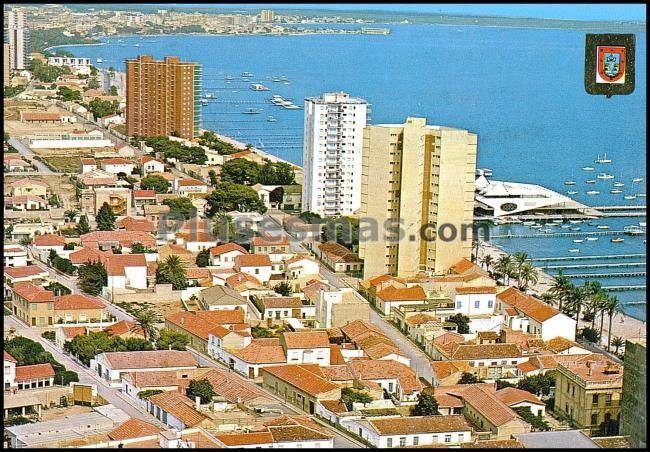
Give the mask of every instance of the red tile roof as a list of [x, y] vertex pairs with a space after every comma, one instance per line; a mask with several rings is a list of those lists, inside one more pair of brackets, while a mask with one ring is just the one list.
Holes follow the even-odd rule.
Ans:
[[466, 403], [471, 405], [476, 411], [493, 425], [498, 427], [518, 418], [517, 414], [510, 408], [496, 397], [493, 390], [488, 389], [480, 385], [458, 385], [467, 387], [458, 390], [450, 391], [449, 394], [461, 396]]
[[269, 364], [286, 363], [286, 358], [283, 347], [282, 347], [278, 338], [258, 338], [257, 339], [253, 339], [249, 345], [241, 349], [230, 352], [248, 364]]
[[220, 245], [210, 248], [210, 254], [213, 256], [219, 255], [233, 251], [239, 251], [244, 254], [248, 253], [244, 248], [239, 245], [235, 243], [225, 243], [227, 244]]
[[183, 329], [196, 336], [207, 341], [210, 333], [218, 337], [223, 337], [231, 331], [220, 325], [214, 324], [198, 316], [193, 311], [181, 311], [179, 312], [173, 313], [165, 317], [165, 320], [182, 329]]
[[50, 363], [43, 364], [39, 364], [23, 366], [16, 366], [16, 374], [15, 378], [16, 382], [21, 382], [38, 379], [49, 378], [55, 376], [55, 371]]
[[112, 242], [117, 242], [122, 246], [131, 247], [133, 243], [140, 243], [146, 247], [152, 248], [156, 246], [156, 241], [154, 236], [148, 233], [137, 231], [113, 230], [115, 231], [95, 231], [82, 235], [80, 238], [82, 245], [97, 248], [99, 243]]
[[290, 244], [287, 235], [283, 235], [281, 236], [264, 236], [266, 237], [257, 236], [252, 238], [252, 246], [285, 246]]
[[80, 158], [80, 161], [82, 165], [96, 165], [96, 160], [93, 158]]
[[253, 288], [259, 288], [263, 287], [262, 283], [254, 277], [246, 273], [239, 272], [227, 278], [226, 279], [226, 284], [233, 289], [237, 291], [242, 291], [247, 290]]
[[146, 259], [144, 254], [113, 254], [115, 255], [110, 255], [106, 258], [104, 263], [107, 271], [108, 276], [118, 276], [125, 275], [125, 268], [130, 267], [147, 267]]
[[117, 157], [113, 158], [110, 158], [104, 159], [102, 163], [106, 165], [116, 165], [127, 164], [131, 164], [133, 163], [128, 160], [123, 158]]
[[333, 391], [340, 387], [317, 375], [318, 369], [318, 365], [281, 365], [264, 368], [262, 370], [263, 373], [268, 373], [281, 380], [310, 395], [315, 396]]
[[35, 112], [27, 111], [21, 111], [22, 121], [56, 121], [60, 120], [61, 115], [57, 112], [41, 112], [33, 111]]
[[7, 352], [3, 350], [4, 356], [4, 361], [8, 361], [10, 362], [17, 363], [17, 360], [14, 358]]
[[406, 394], [412, 394], [422, 390], [423, 386], [415, 372], [409, 367], [399, 362], [392, 360], [374, 360], [350, 360], [348, 364], [357, 378], [365, 380], [377, 380], [393, 378], [398, 379], [402, 391]]
[[134, 199], [154, 199], [156, 198], [156, 194], [155, 190], [133, 190], [133, 195]]
[[458, 274], [466, 273], [468, 270], [479, 268], [478, 266], [466, 258], [463, 258], [455, 264], [450, 268], [451, 272]]
[[112, 440], [122, 440], [147, 436], [157, 435], [161, 430], [153, 424], [135, 418], [131, 418], [107, 434], [108, 437]]
[[82, 326], [83, 327], [62, 327], [63, 332], [65, 337], [69, 339], [73, 339], [75, 337], [80, 335], [87, 334], [87, 328]]
[[103, 331], [107, 332], [111, 335], [120, 335], [128, 333], [132, 333], [136, 335], [144, 336], [144, 331], [142, 327], [136, 323], [131, 321], [126, 320], [122, 320], [118, 322], [105, 328]]
[[61, 236], [47, 233], [48, 234], [39, 235], [34, 238], [33, 242], [34, 246], [61, 246], [65, 245], [65, 238]]
[[30, 302], [54, 302], [54, 292], [45, 289], [41, 286], [36, 285], [29, 282], [22, 282], [16, 284], [12, 287], [12, 291], [17, 295]]
[[178, 392], [173, 391], [169, 391], [154, 395], [149, 398], [150, 402], [175, 417], [188, 427], [192, 427], [209, 418], [194, 408], [194, 402], [186, 396]]
[[102, 251], [92, 248], [84, 247], [80, 249], [71, 253], [70, 253], [69, 257], [72, 263], [76, 265], [80, 265], [89, 262], [104, 262], [104, 259], [113, 252]]
[[137, 231], [146, 232], [150, 233], [156, 230], [155, 226], [153, 222], [145, 218], [141, 218], [125, 217], [116, 223], [118, 229], [124, 229], [128, 231]]
[[329, 348], [329, 338], [326, 331], [298, 331], [296, 332], [283, 332], [280, 341], [285, 345], [287, 349]]
[[235, 266], [238, 268], [244, 267], [271, 266], [271, 262], [269, 256], [266, 254], [243, 254], [235, 257]]
[[216, 435], [214, 436], [225, 445], [229, 447], [251, 445], [271, 444], [274, 442], [273, 435], [267, 431], [263, 431], [261, 432], [233, 433]]
[[178, 183], [179, 186], [205, 186], [206, 184], [201, 181], [194, 179], [188, 178], [190, 179], [181, 179]]
[[395, 418], [377, 419], [371, 419], [368, 421], [380, 435], [402, 435], [415, 434], [438, 433], [443, 433], [472, 431], [472, 427], [468, 423], [463, 415], [449, 415], [445, 416], [439, 415], [431, 416], [416, 416]]
[[105, 305], [96, 299], [82, 294], [70, 294], [68, 295], [56, 297], [54, 303], [54, 310], [70, 310], [93, 309], [106, 309]]
[[500, 400], [507, 405], [512, 407], [512, 406], [522, 402], [528, 402], [533, 404], [542, 405], [546, 404], [537, 397], [531, 393], [517, 388], [511, 387], [507, 387], [502, 389], [495, 392], [495, 396]]
[[385, 301], [422, 301], [426, 299], [425, 292], [421, 286], [416, 286], [405, 288], [395, 288], [394, 286], [390, 286], [377, 293], [377, 297]]
[[496, 293], [497, 290], [495, 286], [468, 286], [464, 287], [456, 287], [454, 291], [458, 294], [491, 294]]
[[513, 287], [510, 287], [497, 295], [497, 298], [507, 304], [522, 312], [527, 316], [539, 322], [543, 322], [561, 313], [559, 310], [534, 297], [524, 293]]
[[166, 350], [155, 350], [153, 351], [110, 352], [104, 352], [106, 359], [110, 364], [114, 370], [120, 369], [151, 369], [160, 368], [189, 367], [196, 366], [196, 361], [190, 352], [186, 351]]
[[22, 267], [4, 267], [4, 274], [12, 279], [23, 278], [34, 276], [44, 273], [49, 274], [48, 272], [37, 265], [30, 265]]
[[266, 309], [283, 308], [302, 308], [302, 303], [299, 297], [264, 297], [260, 299], [262, 303]]

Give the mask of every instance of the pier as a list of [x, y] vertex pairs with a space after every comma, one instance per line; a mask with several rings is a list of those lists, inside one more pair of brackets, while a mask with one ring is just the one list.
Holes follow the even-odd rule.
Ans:
[[[542, 233], [514, 234], [505, 234], [491, 235], [490, 239], [501, 238], [546, 238], [569, 237], [603, 236], [612, 235], [628, 235], [624, 230], [604, 230], [602, 231], [580, 232], [564, 232]], [[645, 230], [640, 234], [636, 235], [646, 235]], [[485, 239], [485, 236], [480, 238]]]
[[646, 289], [646, 285], [622, 285], [620, 286], [602, 286], [602, 290], [603, 289], [607, 291], [627, 291], [644, 290]]
[[646, 266], [646, 262], [631, 262], [629, 263], [608, 263], [586, 264], [580, 264], [558, 265], [544, 265], [538, 267], [544, 269], [575, 269], [598, 268], [625, 267], [633, 267]]
[[569, 278], [597, 278], [620, 277], [633, 277], [646, 276], [646, 272], [645, 271], [641, 272], [628, 272], [606, 273], [585, 273], [567, 274], [563, 275]]
[[647, 255], [642, 253], [638, 253], [636, 254], [630, 254], [608, 255], [599, 255], [577, 256], [546, 257], [538, 258], [532, 258], [528, 260], [533, 261], [542, 262], [553, 261], [562, 261], [585, 260], [590, 260], [613, 259], [618, 259], [637, 258], [644, 257]]

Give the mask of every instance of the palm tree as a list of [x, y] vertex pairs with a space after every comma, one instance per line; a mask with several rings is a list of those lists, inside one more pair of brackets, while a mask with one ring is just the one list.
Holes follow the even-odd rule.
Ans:
[[570, 278], [563, 274], [561, 270], [559, 270], [557, 275], [553, 277], [553, 283], [551, 287], [550, 292], [556, 299], [558, 302], [558, 307], [562, 312], [562, 307], [573, 284]]
[[518, 268], [518, 288], [523, 291], [525, 291], [530, 283], [535, 284], [538, 282], [538, 274], [535, 268], [529, 262], [525, 262]]
[[506, 254], [502, 254], [498, 259], [494, 268], [497, 272], [503, 275], [504, 281], [504, 285], [507, 285], [509, 281], [509, 277], [510, 277], [512, 273], [513, 265], [512, 257]]
[[176, 255], [171, 255], [158, 265], [156, 272], [156, 282], [164, 284], [172, 284], [173, 290], [184, 290], [187, 286], [186, 271], [180, 257]]
[[611, 345], [615, 347], [615, 354], [619, 354], [618, 353], [619, 348], [625, 345], [625, 344], [624, 340], [620, 337], [614, 337], [612, 340]]
[[482, 263], [486, 266], [485, 267], [488, 272], [490, 269], [491, 264], [494, 262], [493, 257], [489, 254], [488, 254], [482, 259]]
[[69, 222], [73, 222], [77, 214], [77, 211], [75, 210], [66, 210], [64, 216], [65, 214], [65, 216]]
[[578, 332], [578, 325], [583, 302], [585, 295], [585, 291], [584, 287], [573, 286], [569, 289], [565, 299], [565, 308], [575, 313], [576, 323], [575, 330], [576, 336]]
[[546, 293], [541, 294], [540, 299], [551, 306], [555, 304], [555, 298], [553, 294], [549, 291], [545, 292]]
[[613, 317], [617, 312], [621, 312], [622, 307], [616, 296], [608, 296], [606, 303], [606, 311], [608, 315], [609, 319], [608, 334], [607, 347], [607, 351], [610, 351], [610, 347], [612, 331], [612, 323]]
[[133, 315], [136, 322], [143, 330], [145, 340], [146, 339], [153, 339], [155, 340], [157, 332], [155, 326], [156, 323], [160, 322], [160, 318], [157, 312], [150, 308], [143, 308], [138, 311]]

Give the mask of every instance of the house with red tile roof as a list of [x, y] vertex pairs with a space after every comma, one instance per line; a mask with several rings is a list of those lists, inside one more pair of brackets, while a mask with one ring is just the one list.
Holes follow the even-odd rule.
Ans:
[[84, 174], [95, 170], [98, 168], [96, 160], [93, 158], [80, 158], [81, 174]]
[[74, 266], [78, 266], [90, 262], [104, 262], [107, 257], [113, 253], [109, 250], [110, 251], [102, 251], [98, 249], [94, 248], [87, 247], [83, 247], [79, 249], [70, 253], [69, 258]]
[[21, 366], [17, 366], [15, 369], [15, 380], [18, 390], [50, 387], [54, 385], [55, 371], [50, 363], [46, 363], [44, 364], [40, 364]]
[[289, 364], [317, 364], [321, 366], [328, 366], [330, 363], [330, 348], [329, 337], [326, 331], [322, 330], [307, 330], [309, 331], [283, 332], [280, 336], [280, 343], [284, 349]]
[[417, 285], [416, 286], [399, 288], [391, 285], [376, 293], [376, 302], [381, 311], [387, 316], [392, 314], [392, 309], [395, 308], [406, 305], [422, 305], [426, 303], [426, 295], [422, 287]]
[[[133, 205], [137, 214], [144, 215], [157, 226], [157, 222], [151, 216], [147, 216], [145, 210], [145, 206], [156, 206], [156, 192], [153, 190], [135, 190], [135, 188], [132, 192], [133, 201]], [[164, 207], [168, 209], [168, 206], [163, 205]]]
[[535, 415], [541, 417], [545, 416], [545, 403], [540, 398], [529, 392], [524, 390], [512, 387], [507, 387], [496, 391], [495, 396], [501, 401], [511, 408], [527, 407]]
[[122, 392], [132, 398], [142, 406], [146, 406], [146, 400], [141, 398], [138, 393], [142, 391], [152, 390], [173, 391], [179, 391], [180, 388], [186, 388], [192, 379], [202, 379], [204, 375], [210, 370], [202, 367], [195, 369], [191, 369], [143, 372], [127, 372], [122, 377]]
[[153, 436], [158, 440], [158, 435], [161, 431], [159, 428], [152, 424], [136, 418], [132, 418], [117, 426], [114, 430], [110, 431], [107, 435], [110, 440], [121, 441], [137, 438]]
[[204, 194], [208, 193], [209, 188], [207, 184], [199, 180], [191, 178], [176, 180], [175, 191], [179, 196], [184, 197], [192, 197], [198, 194]]
[[27, 266], [27, 252], [26, 248], [21, 245], [5, 243], [3, 247], [4, 267], [22, 267]]
[[[48, 201], [41, 197], [32, 195], [24, 195], [20, 196], [5, 196], [3, 200], [5, 210], [24, 211], [30, 211], [39, 210], [43, 211], [48, 210]], [[44, 214], [47, 212], [41, 212]]]
[[9, 293], [10, 293], [11, 307], [13, 314], [30, 326], [40, 326], [53, 325], [54, 321], [54, 311], [53, 306], [55, 297], [54, 292], [47, 290], [42, 286], [34, 284], [30, 282], [20, 282], [11, 287]]
[[184, 430], [188, 428], [204, 426], [205, 427], [213, 425], [208, 416], [197, 410], [194, 399], [193, 401], [185, 395], [175, 391], [168, 391], [151, 396], [147, 401], [147, 410], [167, 426], [179, 430]]
[[154, 350], [152, 351], [114, 352], [104, 352], [99, 354], [89, 361], [91, 370], [107, 381], [113, 386], [120, 387], [122, 375], [128, 372], [153, 372], [179, 370], [189, 370], [197, 368], [196, 360], [191, 353], [187, 351], [165, 350]]
[[27, 195], [38, 196], [47, 199], [50, 190], [47, 184], [39, 180], [27, 177], [11, 182], [8, 187], [7, 193], [12, 196], [22, 196]]
[[104, 159], [101, 163], [103, 170], [109, 173], [116, 175], [120, 173], [124, 173], [127, 175], [131, 175], [133, 171], [134, 167], [134, 163], [124, 158], [118, 157]]
[[109, 290], [124, 288], [128, 287], [136, 289], [147, 289], [147, 263], [144, 254], [114, 254], [107, 257], [104, 262], [108, 277], [108, 282], [107, 286]]
[[331, 382], [320, 374], [321, 367], [315, 364], [304, 365], [287, 364], [288, 365], [265, 367], [261, 371], [264, 388], [298, 407], [309, 414], [315, 414], [316, 405], [319, 400], [338, 400], [341, 396], [341, 387]]
[[105, 304], [97, 298], [84, 294], [68, 294], [70, 295], [59, 296], [54, 299], [54, 319], [55, 323], [60, 324], [74, 323], [75, 324], [99, 324], [111, 321], [113, 317], [108, 311]]
[[128, 231], [136, 231], [148, 233], [154, 233], [156, 230], [154, 223], [147, 219], [143, 218], [126, 217], [122, 219], [117, 221], [116, 224], [117, 229], [122, 229]]
[[244, 248], [237, 244], [231, 242], [210, 248], [211, 265], [220, 268], [233, 268], [235, 264], [235, 258], [240, 255], [247, 254], [249, 253]]
[[272, 236], [268, 235], [262, 236], [256, 236], [251, 239], [251, 253], [258, 254], [292, 254], [288, 236], [284, 234], [280, 236]]
[[321, 261], [336, 272], [342, 272], [350, 274], [359, 274], [363, 269], [363, 260], [359, 258], [358, 254], [353, 252], [336, 242], [326, 242], [324, 243], [319, 243], [316, 248], [316, 254]]
[[434, 415], [432, 416], [423, 416], [368, 418], [345, 421], [341, 426], [360, 436], [375, 447], [382, 448], [428, 447], [452, 447], [471, 442], [472, 438], [473, 428], [466, 420], [463, 415], [452, 415], [448, 416]]
[[[46, 280], [49, 276], [49, 272], [38, 265], [27, 265], [20, 267], [4, 267], [4, 277], [7, 284], [11, 286], [17, 283], [41, 280]], [[6, 254], [6, 247], [5, 252]]]
[[309, 449], [322, 448], [329, 449], [334, 448], [333, 435], [313, 420], [302, 416], [283, 416], [266, 422], [263, 430], [251, 432], [237, 433], [227, 433], [215, 435], [222, 448], [305, 448]]
[[255, 278], [261, 282], [264, 283], [268, 282], [271, 278], [272, 270], [272, 266], [270, 258], [267, 254], [243, 254], [235, 257], [234, 266], [234, 271], [245, 273]]
[[80, 237], [81, 244], [88, 247], [103, 250], [108, 250], [121, 247], [123, 253], [129, 253], [133, 243], [140, 243], [148, 248], [156, 248], [156, 238], [151, 234], [146, 232], [138, 231], [115, 230], [113, 231], [95, 231], [85, 234]]
[[65, 239], [63, 236], [52, 234], [44, 234], [35, 236], [31, 246], [42, 252], [49, 252], [50, 250], [54, 250], [60, 255], [63, 253], [65, 244]]
[[497, 294], [497, 311], [504, 315], [504, 322], [506, 326], [514, 330], [518, 330], [537, 335], [543, 340], [547, 341], [558, 337], [562, 337], [571, 341], [575, 341], [575, 320], [567, 316], [557, 309], [537, 298], [520, 291], [516, 288], [511, 287]]
[[252, 338], [249, 344], [242, 348], [226, 348], [217, 346], [212, 340], [217, 338], [211, 335], [211, 342], [209, 346], [209, 355], [224, 362], [232, 369], [250, 379], [257, 379], [260, 375], [260, 369], [272, 366], [283, 365], [287, 363], [287, 359], [284, 349], [280, 343], [279, 338]]
[[16, 378], [16, 368], [17, 360], [7, 352], [3, 350], [4, 372], [4, 391], [13, 391], [17, 389]]
[[237, 272], [226, 278], [226, 287], [232, 289], [238, 293], [243, 297], [246, 298], [253, 293], [266, 290], [261, 281], [255, 277], [247, 273], [241, 272]]
[[139, 158], [138, 162], [143, 171], [143, 175], [147, 175], [148, 173], [157, 172], [161, 173], [165, 171], [165, 165], [163, 161], [148, 155], [146, 155]]
[[85, 326], [58, 326], [55, 330], [55, 342], [59, 348], [63, 348], [64, 344], [70, 341], [76, 337], [80, 335], [88, 334], [92, 329]]
[[[245, 316], [248, 311], [248, 302], [246, 298], [241, 295], [237, 290], [229, 286], [223, 286], [217, 285], [203, 289], [197, 295], [204, 309], [209, 311], [218, 310], [226, 310], [241, 309]], [[235, 274], [233, 277], [242, 275], [242, 277], [249, 276], [242, 274]], [[226, 279], [230, 281], [230, 277]]]

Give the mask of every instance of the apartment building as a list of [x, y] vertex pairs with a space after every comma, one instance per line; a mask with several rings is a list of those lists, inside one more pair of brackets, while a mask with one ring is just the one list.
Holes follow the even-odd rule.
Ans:
[[165, 57], [163, 61], [155, 61], [150, 55], [140, 55], [136, 59], [126, 59], [126, 122], [128, 136], [138, 135], [146, 137], [153, 136], [167, 136], [176, 131], [181, 138], [191, 139], [198, 136], [201, 118], [201, 106], [199, 100], [202, 88], [202, 71], [199, 63], [189, 62], [181, 62], [178, 57]]
[[620, 430], [621, 435], [629, 436], [632, 447], [639, 448], [645, 448], [647, 443], [646, 436], [647, 421], [646, 416], [646, 407], [647, 403], [646, 392], [646, 358], [647, 354], [645, 338], [631, 339], [626, 340], [624, 361], [625, 371], [623, 377]]
[[4, 13], [4, 42], [9, 44], [9, 59], [10, 69], [15, 70], [21, 70], [26, 69], [27, 60], [28, 36], [28, 29], [25, 23], [24, 11], [17, 11], [11, 10]]
[[[363, 137], [361, 195], [360, 216], [374, 219], [380, 228], [376, 237], [360, 238], [359, 256], [364, 259], [364, 280], [386, 274], [402, 277], [411, 277], [420, 272], [443, 274], [461, 258], [470, 258], [471, 254], [475, 170], [476, 166], [477, 135], [464, 130], [426, 124], [426, 119], [409, 117], [404, 124], [386, 124], [365, 127]], [[384, 230], [387, 221], [400, 226], [402, 241], [396, 230]]]
[[302, 210], [315, 212], [322, 216], [350, 215], [359, 209], [361, 202], [361, 159], [363, 128], [366, 126], [368, 105], [364, 99], [350, 97], [347, 93], [326, 93], [319, 97], [307, 98], [305, 104], [303, 163], [304, 165], [304, 178], [302, 188]]

